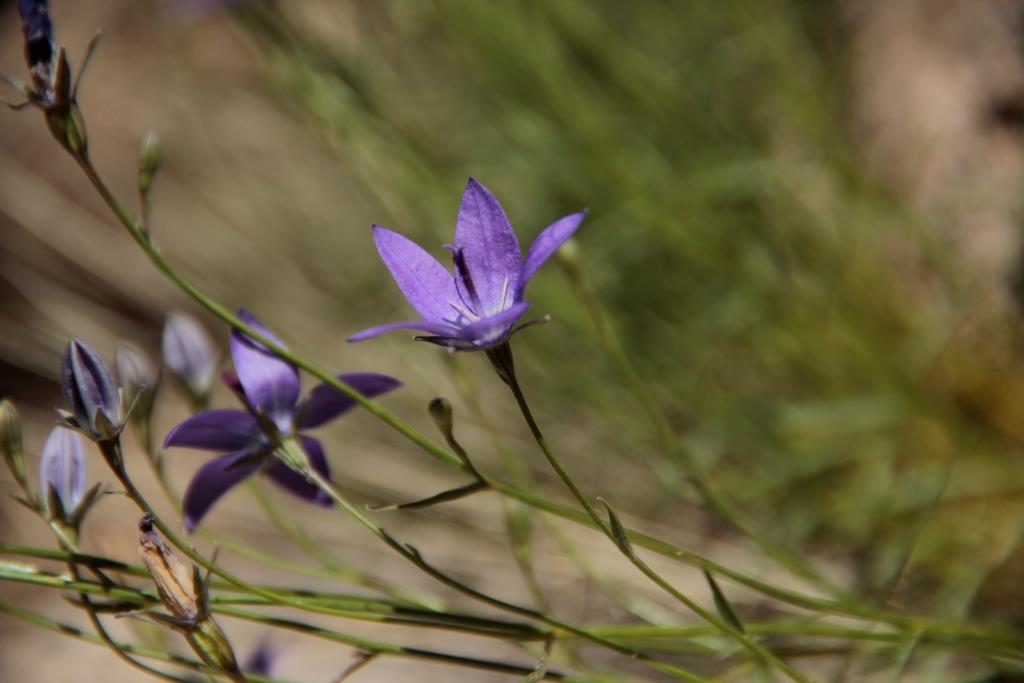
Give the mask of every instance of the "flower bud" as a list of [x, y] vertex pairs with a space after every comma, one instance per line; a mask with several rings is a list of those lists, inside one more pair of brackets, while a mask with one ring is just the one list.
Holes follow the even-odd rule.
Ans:
[[49, 514], [62, 518], [69, 517], [83, 500], [86, 490], [86, 470], [84, 449], [81, 437], [72, 430], [58, 426], [52, 430], [43, 447], [40, 462], [40, 489], [44, 499], [52, 502], [48, 506]]
[[578, 267], [580, 255], [580, 251], [577, 243], [575, 239], [569, 239], [562, 244], [557, 250], [555, 255], [557, 260], [564, 266], [570, 268], [574, 268]]
[[138, 164], [138, 182], [140, 194], [145, 196], [148, 192], [160, 163], [160, 139], [153, 131], [147, 131], [140, 142]]
[[196, 400], [204, 400], [209, 393], [215, 376], [218, 362], [216, 353], [208, 335], [196, 320], [183, 314], [173, 313], [168, 316], [163, 332], [162, 347], [165, 366], [180, 377]]
[[269, 677], [280, 654], [277, 649], [270, 644], [269, 640], [265, 639], [259, 643], [257, 648], [250, 653], [241, 669], [246, 673], [256, 674]]
[[229, 641], [223, 631], [211, 617], [199, 623], [194, 629], [185, 632], [186, 639], [193, 650], [206, 664], [228, 675], [232, 680], [243, 681], [247, 680], [241, 672]]
[[24, 472], [23, 457], [22, 435], [20, 419], [18, 413], [13, 404], [8, 399], [3, 399], [0, 403], [0, 451], [10, 471], [17, 481], [22, 484], [26, 481]]
[[152, 409], [153, 398], [158, 380], [158, 375], [157, 371], [149, 359], [142, 351], [131, 345], [122, 344], [115, 348], [115, 365], [118, 382], [122, 390], [125, 401], [129, 406], [135, 404], [136, 415], [147, 418]]
[[96, 351], [78, 339], [73, 339], [66, 348], [61, 365], [61, 383], [66, 400], [74, 415], [77, 427], [99, 439], [107, 439], [115, 436], [122, 423], [122, 410], [120, 392], [109, 368]]
[[434, 397], [428, 404], [428, 410], [432, 418], [440, 431], [446, 436], [451, 435], [453, 428], [453, 411], [450, 403], [445, 397]]

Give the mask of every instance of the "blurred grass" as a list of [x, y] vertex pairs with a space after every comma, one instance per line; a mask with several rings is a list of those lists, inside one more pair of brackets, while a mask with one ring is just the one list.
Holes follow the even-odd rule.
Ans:
[[[460, 187], [469, 174], [486, 182], [504, 202], [524, 243], [553, 218], [587, 205], [593, 212], [577, 237], [586, 269], [631, 359], [687, 447], [724, 491], [760, 518], [765, 529], [791, 543], [816, 543], [830, 554], [852, 560], [867, 586], [886, 582], [911, 552], [924, 581], [976, 582], [1014, 546], [1019, 530], [1019, 366], [1012, 313], [996, 308], [911, 208], [867, 171], [850, 123], [845, 44], [836, 4], [796, 2], [622, 3], [569, 1], [544, 3], [350, 3], [339, 6], [244, 8], [237, 15], [261, 49], [269, 80], [292, 115], [308, 122], [359, 181], [362, 195], [381, 207], [377, 220], [432, 246], [447, 239]], [[549, 430], [564, 442], [577, 424], [591, 436], [574, 456], [599, 491], [615, 485], [651, 514], [681, 514], [674, 491], [654, 482], [679, 476], [655, 448], [641, 411], [602, 350], [579, 302], [551, 266], [531, 290], [535, 313], [550, 311], [557, 322], [520, 340]], [[381, 267], [363, 268], [334, 285], [346, 301], [347, 315], [365, 322], [390, 319], [401, 302]], [[618, 467], [627, 461], [641, 481], [622, 483]], [[308, 232], [309, 252], [332, 238]], [[368, 239], [352, 258], [374, 259]]]

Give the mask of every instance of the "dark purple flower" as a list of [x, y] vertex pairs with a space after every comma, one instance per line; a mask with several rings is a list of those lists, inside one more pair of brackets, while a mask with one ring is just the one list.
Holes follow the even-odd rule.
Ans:
[[[260, 470], [280, 486], [313, 503], [330, 506], [330, 501], [323, 492], [285, 464], [272, 457], [272, 450], [285, 438], [297, 438], [315, 470], [329, 478], [327, 461], [320, 442], [305, 435], [301, 431], [324, 425], [356, 405], [353, 400], [326, 384], [317, 385], [304, 400], [300, 400], [300, 377], [296, 367], [272, 354], [267, 348], [236, 330], [231, 335], [230, 349], [237, 377], [230, 378], [246, 409], [217, 409], [198, 413], [173, 428], [165, 439], [164, 448], [177, 445], [223, 453], [202, 466], [190, 483], [183, 502], [185, 527], [191, 532], [217, 500], [233, 486]], [[348, 373], [337, 375], [339, 379], [366, 396], [373, 397], [400, 386], [399, 380], [377, 373]], [[277, 343], [282, 343], [248, 311], [240, 309], [237, 314], [247, 324]]]
[[59, 426], [52, 430], [42, 449], [40, 463], [40, 489], [46, 501], [55, 495], [66, 514], [71, 514], [83, 500], [86, 491], [85, 454], [81, 437], [73, 431]]
[[375, 242], [381, 257], [410, 304], [420, 315], [422, 319], [375, 326], [349, 337], [350, 342], [361, 341], [395, 329], [413, 329], [427, 332], [430, 336], [416, 338], [452, 348], [466, 350], [485, 349], [499, 345], [520, 328], [512, 328], [529, 306], [522, 298], [528, 282], [543, 263], [577, 230], [587, 212], [578, 212], [561, 218], [542, 231], [523, 258], [516, 236], [502, 207], [488, 189], [470, 177], [462, 198], [456, 224], [454, 245], [445, 245], [452, 255], [455, 272], [450, 272], [433, 257], [412, 241], [381, 226], [374, 225]]
[[73, 339], [66, 347], [61, 366], [61, 382], [63, 391], [78, 428], [98, 438], [108, 438], [119, 432], [123, 421], [120, 391], [109, 368], [97, 352], [79, 339]]

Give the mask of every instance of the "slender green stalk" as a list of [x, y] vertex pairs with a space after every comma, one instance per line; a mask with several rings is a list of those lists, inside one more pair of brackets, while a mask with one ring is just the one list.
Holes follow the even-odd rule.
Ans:
[[[38, 613], [23, 609], [0, 599], [0, 611], [20, 620], [40, 628], [91, 643], [103, 646], [107, 645], [102, 638], [72, 625], [52, 620]], [[121, 651], [141, 657], [163, 661], [211, 676], [216, 676], [220, 674], [199, 661], [150, 647], [115, 641], [116, 647]], [[250, 674], [249, 678], [252, 683], [292, 683], [283, 679]], [[182, 683], [195, 683], [194, 678], [166, 674], [163, 679]]]
[[319, 472], [308, 466], [299, 471], [329, 496], [337, 505], [345, 510], [401, 556], [438, 581], [474, 599], [506, 611], [540, 621], [560, 631], [571, 633], [579, 637], [630, 657], [682, 680], [701, 681], [706, 680], [692, 673], [657, 660], [649, 656], [592, 634], [581, 628], [533, 609], [514, 604], [483, 593], [441, 571], [426, 561], [414, 547], [400, 542], [366, 516], [342, 496]]
[[323, 546], [312, 539], [298, 526], [288, 521], [256, 482], [250, 482], [249, 489], [269, 520], [311, 558], [315, 559], [325, 569], [328, 576], [338, 578], [379, 591], [398, 600], [430, 609], [441, 609], [440, 602], [435, 598], [429, 597], [395, 586], [350, 566], [341, 563], [324, 550]]
[[[258, 622], [266, 625], [299, 632], [316, 637], [347, 644], [367, 652], [386, 655], [392, 655], [439, 661], [486, 670], [519, 675], [527, 675], [533, 671], [533, 667], [447, 653], [411, 646], [392, 645], [347, 634], [292, 620], [234, 608], [224, 607], [218, 612], [225, 615]], [[558, 672], [549, 672], [545, 675], [544, 680], [563, 680], [571, 677]]]
[[704, 608], [673, 586], [630, 549], [623, 546], [617, 538], [612, 526], [604, 522], [593, 505], [564, 468], [558, 458], [548, 445], [534, 417], [516, 376], [510, 344], [506, 343], [487, 351], [488, 356], [499, 376], [510, 389], [534, 439], [552, 468], [584, 509], [587, 515], [630, 562], [659, 587], [706, 621], [732, 637], [745, 649], [758, 658], [776, 667], [797, 683], [809, 683], [810, 679], [781, 659], [749, 638], [733, 626]]
[[[396, 645], [387, 642], [362, 638], [285, 619], [237, 609], [223, 608], [219, 613], [229, 616], [307, 634], [345, 644], [378, 655], [388, 655], [412, 658], [474, 669], [523, 676], [535, 671], [532, 667], [493, 660], [472, 657], [419, 647]], [[0, 599], [0, 610], [22, 620], [40, 627], [97, 644], [103, 644], [103, 639], [72, 626], [51, 620], [37, 613], [19, 608]], [[114, 643], [122, 651], [149, 658], [159, 659], [197, 671], [218, 676], [222, 674], [195, 660], [175, 655], [156, 649], [124, 643]], [[251, 674], [245, 674], [253, 683], [288, 683], [281, 679]], [[543, 680], [583, 680], [558, 672], [548, 672]], [[193, 683], [192, 679], [166, 674], [162, 678], [179, 683]]]
[[[424, 561], [417, 551], [397, 541], [340, 494], [334, 487], [309, 465], [301, 450], [296, 456], [302, 460], [286, 461], [328, 495], [332, 501], [400, 555], [434, 579], [477, 600], [515, 614], [537, 620], [628, 656], [684, 680], [703, 681], [704, 679], [684, 670], [591, 634], [573, 625], [527, 608], [503, 601], [476, 590], [438, 570]], [[103, 440], [98, 443], [108, 465], [120, 482], [129, 498], [146, 514], [152, 517], [154, 525], [173, 544], [195, 562], [235, 586], [265, 597], [305, 610], [328, 614], [337, 612], [306, 600], [294, 598], [250, 584], [205, 558], [186, 543], [158, 516], [124, 470], [120, 441], [115, 438]], [[298, 466], [298, 462], [305, 462], [305, 466]]]

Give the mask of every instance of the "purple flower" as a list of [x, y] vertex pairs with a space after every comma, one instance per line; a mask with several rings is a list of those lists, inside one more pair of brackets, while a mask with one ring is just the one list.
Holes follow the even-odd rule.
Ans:
[[[52, 430], [42, 449], [40, 463], [40, 488], [45, 500], [57, 499], [63, 513], [71, 515], [82, 501], [86, 493], [85, 454], [81, 437], [73, 431], [59, 426]], [[58, 514], [57, 510], [51, 510], [51, 514]]]
[[456, 224], [454, 245], [444, 245], [453, 254], [454, 274], [414, 242], [381, 226], [374, 225], [375, 242], [381, 257], [410, 304], [420, 315], [422, 319], [375, 326], [349, 337], [348, 342], [358, 342], [395, 329], [415, 329], [431, 334], [417, 339], [461, 350], [485, 349], [500, 345], [523, 326], [512, 328], [529, 306], [522, 298], [528, 282], [538, 269], [577, 229], [586, 215], [584, 211], [565, 216], [543, 230], [523, 258], [516, 236], [502, 207], [487, 188], [470, 177], [462, 198]]
[[[217, 500], [231, 488], [261, 469], [270, 479], [290, 492], [316, 504], [331, 505], [326, 495], [302, 476], [272, 456], [273, 449], [285, 438], [296, 438], [315, 469], [329, 479], [328, 465], [321, 443], [299, 432], [324, 425], [356, 405], [353, 400], [326, 384], [316, 386], [304, 400], [300, 400], [300, 377], [296, 367], [272, 354], [267, 348], [236, 330], [231, 335], [230, 350], [237, 376], [229, 374], [228, 382], [239, 395], [246, 409], [215, 409], [196, 414], [173, 428], [164, 441], [164, 447], [181, 446], [223, 453], [203, 465], [190, 482], [183, 501], [185, 527], [191, 532]], [[399, 380], [377, 373], [347, 373], [337, 377], [366, 396], [373, 397], [400, 386]], [[266, 337], [284, 345], [248, 311], [239, 309], [239, 317]]]

